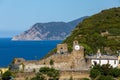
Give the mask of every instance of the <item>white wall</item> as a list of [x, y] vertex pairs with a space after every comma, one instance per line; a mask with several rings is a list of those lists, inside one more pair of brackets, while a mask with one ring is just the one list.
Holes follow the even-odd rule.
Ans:
[[[94, 65], [94, 60], [97, 64], [103, 65], [103, 64], [108, 64], [108, 61], [109, 63], [112, 67], [117, 67], [118, 66], [118, 60], [106, 60], [106, 59], [102, 60], [101, 59], [99, 60], [99, 59], [93, 59], [91, 60], [91, 64]], [[114, 62], [114, 61], [116, 61]], [[116, 63], [115, 63], [116, 62]]]

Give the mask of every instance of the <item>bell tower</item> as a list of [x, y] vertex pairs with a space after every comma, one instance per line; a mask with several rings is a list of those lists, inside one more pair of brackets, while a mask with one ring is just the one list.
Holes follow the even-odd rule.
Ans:
[[73, 42], [73, 51], [72, 52], [74, 55], [75, 56], [78, 58], [84, 58], [84, 47], [79, 45], [78, 41], [76, 40], [74, 41]]
[[[74, 40], [76, 41], [73, 41], [73, 50], [76, 51], [77, 51], [81, 48], [80, 47], [78, 43], [78, 41]], [[77, 47], [76, 48], [76, 46], [77, 46]], [[78, 50], [76, 50], [76, 49], [77, 49]]]

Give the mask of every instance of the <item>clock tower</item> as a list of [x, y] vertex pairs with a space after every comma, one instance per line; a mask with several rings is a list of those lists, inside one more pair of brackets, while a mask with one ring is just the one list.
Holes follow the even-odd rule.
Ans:
[[75, 56], [79, 58], [84, 58], [84, 47], [79, 45], [78, 41], [74, 40], [76, 41], [73, 41], [73, 51], [72, 52], [74, 55]]

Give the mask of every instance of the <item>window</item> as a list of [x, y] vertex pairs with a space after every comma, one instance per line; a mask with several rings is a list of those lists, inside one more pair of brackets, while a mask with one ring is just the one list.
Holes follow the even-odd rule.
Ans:
[[97, 65], [97, 62], [95, 61], [93, 61], [94, 65]]
[[64, 54], [63, 49], [61, 46], [60, 50], [60, 54]]

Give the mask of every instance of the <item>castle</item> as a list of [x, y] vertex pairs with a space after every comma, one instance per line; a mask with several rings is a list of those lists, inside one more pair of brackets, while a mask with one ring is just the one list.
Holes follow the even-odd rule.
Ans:
[[98, 54], [91, 56], [85, 55], [84, 51], [84, 47], [80, 45], [79, 45], [78, 41], [74, 41], [73, 44], [73, 49], [71, 53], [68, 52], [68, 48], [66, 43], [62, 44], [58, 44], [57, 47], [57, 49], [56, 54], [53, 55], [45, 59], [41, 60], [32, 60], [26, 61], [25, 59], [21, 58], [15, 58], [10, 66], [11, 66], [11, 70], [15, 70], [27, 72], [31, 72], [35, 70], [37, 72], [38, 72], [40, 68], [45, 66], [50, 67], [51, 67], [50, 60], [53, 60], [54, 62], [54, 64], [52, 66], [57, 69], [60, 70], [64, 71], [65, 70], [75, 70], [73, 71], [79, 70], [77, 71], [84, 70], [89, 70], [90, 68], [90, 66], [97, 64], [103, 65], [104, 64], [109, 64], [114, 67], [119, 67], [120, 63], [120, 57], [114, 56], [102, 55], [99, 49], [97, 53]]
[[[89, 78], [89, 71], [91, 66], [94, 65], [98, 64], [102, 65], [105, 64], [109, 64], [113, 67], [117, 67], [120, 68], [120, 55], [119, 56], [111, 55], [113, 56], [107, 55], [103, 55], [100, 51], [100, 49], [98, 49], [98, 52], [94, 55], [85, 55], [85, 51], [83, 46], [79, 44], [79, 42], [75, 40], [73, 43], [73, 49], [70, 53], [68, 50], [68, 47], [66, 43], [60, 44], [57, 45], [57, 49], [56, 53], [44, 59], [40, 60], [26, 60], [22, 58], [16, 58], [14, 59], [9, 67], [10, 69], [11, 70], [17, 72], [23, 72], [19, 74], [21, 75], [17, 74], [18, 78], [18, 79], [15, 80], [20, 80], [22, 76], [23, 79], [21, 80], [25, 80], [29, 75], [29, 79], [35, 76], [35, 73], [38, 72], [41, 67], [53, 67], [58, 70], [60, 70], [60, 80], [63, 80], [68, 79], [72, 76], [75, 79], [86, 78], [84, 77]], [[120, 54], [120, 50], [119, 52], [118, 50], [118, 54]], [[51, 63], [52, 60], [52, 65]]]
[[41, 60], [32, 60], [26, 61], [25, 59], [21, 58], [16, 58], [13, 60], [11, 66], [10, 64], [11, 70], [18, 71], [30, 72], [35, 70], [37, 72], [39, 71], [40, 67], [45, 67], [43, 66], [51, 67], [50, 62], [51, 59], [52, 61], [53, 59], [54, 63], [53, 67], [59, 70], [84, 70], [88, 69], [86, 61], [84, 57], [84, 47], [79, 45], [78, 41], [74, 41], [73, 44], [73, 50], [70, 54], [68, 51], [68, 48], [66, 43], [64, 44], [59, 44], [57, 45], [57, 49], [56, 54], [53, 55], [45, 59]]
[[[73, 44], [73, 48], [72, 52], [70, 52], [68, 51], [68, 47], [66, 43], [62, 44], [58, 44], [57, 47], [57, 49], [56, 54], [52, 55], [49, 57], [45, 59], [39, 60], [32, 60], [26, 61], [25, 59], [21, 58], [15, 58], [10, 66], [11, 70], [18, 71], [28, 72], [32, 72], [33, 71], [38, 72], [41, 67], [51, 67], [51, 66], [57, 69], [63, 71], [80, 71], [84, 70], [89, 71], [90, 67], [90, 66], [98, 64], [102, 65], [105, 64], [109, 64], [114, 67], [119, 67], [120, 65], [120, 56], [101, 55], [103, 54], [101, 53], [99, 49], [97, 53], [95, 54], [97, 55], [88, 56], [87, 54], [85, 57], [84, 48], [84, 47], [79, 44], [78, 41], [74, 41]], [[52, 60], [53, 62], [52, 66], [50, 63], [50, 62]]]

